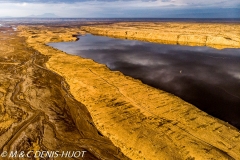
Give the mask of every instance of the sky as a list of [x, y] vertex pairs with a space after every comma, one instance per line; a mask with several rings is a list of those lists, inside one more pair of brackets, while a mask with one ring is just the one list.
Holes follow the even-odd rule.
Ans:
[[52, 13], [60, 17], [73, 18], [240, 18], [240, 0], [173, 0], [49, 0], [0, 0], [0, 17], [5, 17], [9, 16], [16, 17], [25, 17], [31, 15], [41, 15], [45, 13]]

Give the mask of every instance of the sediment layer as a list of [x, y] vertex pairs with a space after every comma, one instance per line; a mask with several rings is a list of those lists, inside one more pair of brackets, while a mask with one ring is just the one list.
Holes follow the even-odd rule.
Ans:
[[[183, 159], [214, 159], [218, 160], [225, 159], [240, 159], [240, 134], [238, 130], [230, 125], [207, 114], [188, 103], [173, 95], [146, 85], [135, 79], [126, 76], [119, 72], [109, 70], [105, 65], [99, 64], [90, 59], [86, 59], [76, 56], [70, 55], [46, 45], [48, 42], [69, 41], [76, 40], [72, 35], [80, 31], [79, 28], [73, 29], [64, 29], [40, 27], [26, 27], [23, 26], [18, 28], [20, 31], [19, 35], [27, 38], [26, 42], [28, 46], [33, 48], [42, 54], [48, 56], [47, 68], [55, 72], [64, 77], [66, 82], [69, 84], [72, 95], [88, 109], [93, 119], [93, 122], [103, 135], [108, 137], [127, 156], [132, 159], [144, 159], [153, 160], [166, 159], [170, 160]], [[76, 119], [79, 115], [74, 115], [77, 110], [71, 112]], [[75, 121], [76, 125], [81, 121]]]
[[146, 41], [167, 44], [174, 44], [196, 46], [206, 46], [213, 47], [218, 49], [229, 48], [240, 48], [240, 24], [230, 24], [208, 23], [186, 23], [160, 22], [156, 23], [132, 22], [122, 22], [120, 23], [114, 23], [110, 25], [97, 25], [83, 26], [81, 29], [93, 34], [113, 37], [131, 39], [141, 40]]

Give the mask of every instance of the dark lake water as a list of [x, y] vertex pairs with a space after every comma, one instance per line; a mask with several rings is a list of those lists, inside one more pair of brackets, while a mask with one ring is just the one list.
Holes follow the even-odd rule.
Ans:
[[78, 55], [85, 58], [90, 58], [97, 62], [105, 64], [112, 70], [116, 70], [120, 71], [126, 75], [136, 78], [149, 85], [171, 93], [196, 106], [200, 109], [210, 114], [231, 124], [240, 129], [240, 49], [227, 49], [219, 50], [207, 47], [196, 47], [173, 45], [167, 45], [128, 40], [117, 39], [100, 36], [94, 36], [89, 34], [81, 37], [78, 42], [49, 43], [49, 45], [56, 48], [71, 54]]

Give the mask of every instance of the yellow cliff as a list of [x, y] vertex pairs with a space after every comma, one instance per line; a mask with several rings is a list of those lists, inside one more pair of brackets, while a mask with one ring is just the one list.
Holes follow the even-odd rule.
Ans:
[[208, 23], [194, 23], [158, 22], [154, 23], [138, 22], [122, 22], [120, 23], [114, 23], [110, 25], [94, 25], [84, 26], [80, 29], [82, 29], [93, 34], [102, 35], [121, 38], [133, 39], [154, 42], [158, 43], [171, 44], [175, 44], [195, 46], [207, 46], [216, 48], [220, 49], [225, 48], [240, 48], [240, 24], [230, 24]]

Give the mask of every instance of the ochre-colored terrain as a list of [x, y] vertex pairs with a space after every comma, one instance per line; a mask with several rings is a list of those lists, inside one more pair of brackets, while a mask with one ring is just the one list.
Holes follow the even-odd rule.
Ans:
[[[15, 99], [15, 103], [23, 105], [28, 102], [26, 107], [35, 105], [34, 109], [39, 111], [30, 112], [31, 110], [23, 112], [22, 115], [29, 112], [33, 115], [39, 114], [39, 119], [45, 119], [47, 131], [39, 133], [41, 138], [48, 137], [42, 133], [54, 134], [50, 120], [55, 120], [54, 116], [59, 117], [61, 114], [61, 121], [54, 121], [55, 125], [55, 131], [64, 136], [65, 140], [70, 140], [76, 132], [83, 133], [79, 135], [79, 141], [75, 139], [71, 144], [80, 143], [91, 144], [98, 154], [106, 153], [102, 155], [109, 154], [104, 157], [117, 154], [110, 144], [110, 142], [97, 146], [95, 141], [98, 137], [100, 142], [107, 139], [98, 135], [94, 125], [105, 136], [111, 140], [115, 146], [119, 147], [124, 154], [131, 159], [163, 160], [194, 159], [203, 160], [212, 159], [219, 160], [240, 159], [240, 134], [238, 130], [230, 125], [207, 114], [188, 103], [173, 95], [146, 85], [130, 77], [125, 76], [119, 72], [109, 70], [105, 65], [99, 64], [90, 59], [86, 59], [76, 56], [70, 55], [46, 45], [48, 42], [71, 41], [77, 39], [71, 36], [80, 32], [80, 28], [52, 28], [41, 26], [32, 27], [24, 26], [18, 27], [19, 32], [19, 36], [26, 38], [26, 43], [27, 47], [31, 47], [36, 53], [32, 55], [33, 60], [23, 63], [33, 67], [25, 71], [27, 74], [17, 71], [15, 72], [25, 77], [29, 74], [28, 79], [15, 82], [15, 86], [21, 85], [14, 89], [13, 93], [16, 93]], [[89, 31], [96, 34], [115, 36], [119, 26], [125, 23], [118, 23], [111, 26], [82, 27], [82, 29]], [[224, 34], [231, 36], [232, 41], [226, 38], [227, 45], [235, 47], [239, 44], [239, 26], [229, 25], [228, 27], [237, 29]], [[68, 137], [63, 132], [64, 127], [69, 127], [68, 123], [72, 124], [72, 131]], [[48, 139], [41, 141], [50, 145], [48, 141], [53, 145], [59, 142], [57, 138], [51, 141]], [[50, 89], [55, 87], [59, 88], [54, 93], [62, 93], [55, 97], [49, 96], [54, 92]], [[15, 120], [5, 114], [9, 124], [16, 124]], [[32, 90], [24, 87], [28, 86], [26, 83], [30, 84], [35, 83]], [[87, 136], [89, 141], [81, 141], [82, 136]], [[211, 33], [211, 27], [205, 29], [205, 33]], [[110, 34], [110, 28], [116, 26], [112, 31], [115, 34]], [[157, 32], [153, 32], [151, 37], [158, 36]], [[154, 27], [145, 29], [149, 31], [154, 31]], [[93, 123], [87, 111], [89, 111], [93, 119]], [[109, 147], [109, 152], [104, 152], [106, 147]], [[21, 97], [20, 93], [23, 93], [23, 99], [17, 100]], [[35, 122], [42, 126], [41, 120]], [[202, 27], [198, 27], [199, 32], [203, 31]], [[52, 113], [51, 106], [57, 111]], [[133, 24], [132, 29], [136, 30], [137, 27]], [[36, 76], [34, 70], [40, 70]], [[38, 87], [46, 86], [46, 88], [34, 89]], [[47, 102], [54, 98], [56, 102]], [[43, 115], [49, 112], [49, 118]], [[32, 142], [38, 142], [36, 137]], [[142, 26], [138, 33], [145, 28]], [[179, 27], [175, 23], [171, 26]], [[195, 31], [189, 30], [189, 34]], [[193, 28], [190, 24], [188, 29]], [[126, 30], [122, 29], [124, 35]], [[69, 85], [69, 92], [67, 87], [63, 87]], [[87, 110], [81, 108], [86, 106]], [[119, 154], [121, 160], [123, 155]], [[153, 38], [148, 41], [155, 41]], [[71, 117], [71, 120], [64, 122]], [[107, 32], [103, 32], [105, 27]], [[71, 93], [75, 99], [71, 98]], [[71, 100], [66, 100], [68, 96]], [[96, 137], [93, 141], [91, 137]], [[45, 61], [47, 69], [44, 66]], [[30, 124], [31, 120], [26, 122]], [[170, 26], [168, 31], [171, 32]], [[132, 32], [128, 31], [127, 35]], [[64, 77], [64, 80], [59, 77]], [[69, 105], [64, 104], [69, 102]], [[12, 63], [17, 62], [8, 61]]]
[[[61, 156], [62, 152], [72, 151], [80, 151], [82, 155], [75, 159], [84, 159], [88, 160], [103, 159], [115, 160], [129, 159], [121, 153], [120, 149], [113, 145], [111, 141], [100, 133], [95, 126], [90, 114], [85, 106], [74, 98], [69, 91], [69, 87], [64, 78], [45, 67], [45, 63], [51, 57], [41, 54], [30, 46], [24, 37], [19, 37], [16, 32], [9, 28], [2, 31], [0, 27], [0, 117], [0, 159], [44, 159], [50, 160], [55, 159], [73, 159], [65, 156], [54, 158], [40, 158], [38, 157], [34, 158], [34, 154], [29, 154], [30, 158], [24, 157], [17, 157], [10, 158], [10, 152], [22, 151], [26, 154], [30, 151], [59, 151]], [[30, 39], [42, 32], [40, 30], [35, 36], [31, 28], [26, 35], [31, 34]], [[48, 35], [45, 28], [42, 34]], [[3, 153], [9, 153], [5, 158]], [[39, 44], [36, 40], [34, 44]], [[84, 152], [84, 157], [82, 157]]]
[[177, 23], [171, 22], [155, 22], [157, 23], [149, 22], [123, 22], [119, 23], [114, 23], [110, 25], [94, 25], [86, 26], [82, 27], [82, 29], [93, 34], [100, 35], [108, 36], [127, 39], [133, 39], [153, 42], [167, 44], [175, 44], [195, 46], [208, 46], [220, 49], [225, 48], [240, 48], [240, 24], [230, 24], [208, 23], [187, 23], [181, 22]]

